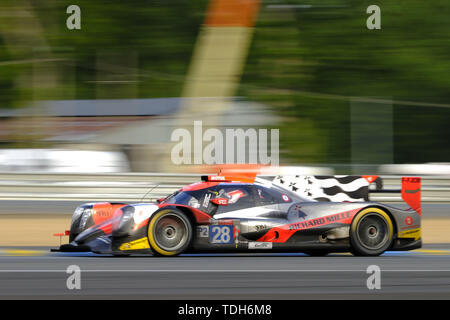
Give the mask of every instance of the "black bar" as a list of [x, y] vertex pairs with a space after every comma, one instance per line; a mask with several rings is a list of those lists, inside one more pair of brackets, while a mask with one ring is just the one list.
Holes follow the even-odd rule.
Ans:
[[401, 190], [392, 189], [376, 190], [370, 190], [369, 188], [369, 193], [401, 193]]

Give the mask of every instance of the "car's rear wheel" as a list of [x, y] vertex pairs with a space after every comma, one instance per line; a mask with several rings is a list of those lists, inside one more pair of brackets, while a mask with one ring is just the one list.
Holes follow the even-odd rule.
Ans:
[[168, 256], [175, 256], [180, 254], [187, 250], [192, 240], [192, 226], [188, 217], [182, 212], [176, 209], [165, 209], [156, 213], [149, 222], [148, 229], [148, 238], [150, 246], [155, 255]]
[[352, 223], [350, 231], [350, 240], [352, 248], [352, 253], [357, 256], [377, 256], [381, 254], [391, 246], [393, 239], [394, 229], [392, 221], [389, 215], [384, 210], [377, 208], [366, 208], [357, 214]]

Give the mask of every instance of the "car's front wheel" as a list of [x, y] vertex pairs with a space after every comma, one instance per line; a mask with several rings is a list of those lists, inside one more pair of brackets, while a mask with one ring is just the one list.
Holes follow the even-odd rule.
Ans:
[[389, 215], [384, 210], [377, 208], [366, 208], [357, 214], [352, 223], [350, 231], [350, 238], [353, 254], [359, 256], [377, 256], [381, 254], [391, 246], [393, 239], [394, 229], [392, 221]]
[[175, 256], [180, 254], [187, 250], [192, 240], [192, 226], [188, 217], [182, 212], [176, 209], [163, 209], [155, 214], [151, 219], [148, 226], [148, 238], [150, 246], [155, 255], [168, 256]]

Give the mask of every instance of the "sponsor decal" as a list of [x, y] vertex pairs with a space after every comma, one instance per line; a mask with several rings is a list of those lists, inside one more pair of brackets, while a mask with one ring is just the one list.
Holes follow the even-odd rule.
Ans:
[[209, 176], [208, 179], [210, 181], [226, 181], [225, 176]]
[[110, 212], [101, 210], [97, 210], [96, 212], [95, 210], [95, 214], [99, 217], [109, 217], [111, 215]]
[[297, 213], [297, 217], [299, 218], [303, 218], [303, 220], [306, 220], [307, 214], [301, 210], [301, 206], [297, 204], [294, 204], [288, 212], [290, 212], [292, 210], [296, 212]]
[[248, 244], [248, 248], [251, 249], [272, 249], [272, 242], [249, 242]]
[[212, 196], [211, 193], [207, 193], [205, 196], [203, 203], [203, 207], [207, 208], [208, 207], [211, 196]]
[[120, 250], [124, 251], [129, 250], [150, 249], [149, 245], [148, 238], [146, 237], [140, 239], [125, 243], [120, 246], [119, 249]]
[[205, 225], [200, 225], [202, 226], [198, 226], [197, 230], [197, 234], [199, 238], [208, 238], [209, 236], [209, 226]]
[[256, 241], [263, 242], [272, 242], [283, 243], [287, 241], [292, 235], [298, 231], [335, 223], [346, 224], [350, 224], [354, 215], [362, 208], [355, 208], [355, 209], [331, 215], [308, 220], [284, 225], [277, 227], [271, 229], [260, 238]]
[[421, 179], [417, 177], [403, 177], [401, 181], [402, 181], [402, 192], [401, 190], [402, 199], [409, 205], [411, 209], [415, 210], [421, 216], [421, 190], [420, 192], [421, 184]]
[[285, 194], [282, 194], [282, 197], [283, 201], [288, 202], [290, 202], [290, 198]]
[[216, 199], [212, 199], [211, 202], [217, 205], [227, 206], [229, 202], [228, 203], [228, 199], [224, 198], [214, 198]]
[[266, 225], [255, 225], [255, 226], [256, 231], [260, 231], [270, 228]]
[[240, 190], [233, 190], [235, 191], [228, 192], [227, 196], [230, 198], [229, 203], [232, 204], [236, 203], [239, 199], [247, 195], [242, 191]]
[[209, 236], [210, 243], [217, 244], [230, 244], [233, 242], [234, 238], [233, 229], [233, 225], [213, 225], [209, 226]]
[[413, 221], [412, 217], [409, 216], [405, 218], [405, 222], [409, 227], [413, 222]]
[[333, 215], [309, 220], [307, 220], [303, 222], [294, 223], [289, 225], [289, 230], [297, 230], [310, 228], [327, 224], [341, 221], [347, 219], [351, 217], [351, 212], [344, 212]]

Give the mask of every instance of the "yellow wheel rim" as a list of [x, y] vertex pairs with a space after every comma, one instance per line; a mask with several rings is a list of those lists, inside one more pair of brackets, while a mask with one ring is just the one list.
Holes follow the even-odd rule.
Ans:
[[172, 256], [178, 254], [179, 252], [178, 250], [170, 251], [164, 250], [159, 244], [158, 246], [158, 241], [156, 241], [155, 232], [155, 227], [158, 222], [159, 222], [160, 218], [167, 214], [172, 212], [169, 210], [162, 210], [154, 215], [151, 219], [148, 228], [148, 240], [150, 245], [153, 250], [162, 255], [167, 256]]
[[[394, 230], [391, 218], [390, 217], [384, 210], [377, 208], [367, 208], [358, 213], [358, 214], [353, 221], [352, 226], [352, 230], [355, 235], [359, 236], [358, 229], [359, 222], [364, 218], [371, 214], [375, 213], [383, 217], [388, 227], [387, 234], [387, 241], [385, 242], [389, 242], [393, 239]], [[370, 248], [363, 244], [363, 246], [370, 250], [372, 248]], [[361, 238], [359, 241], [362, 242]]]

